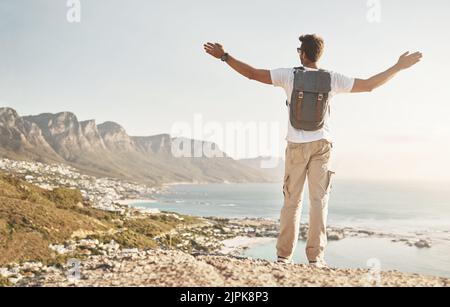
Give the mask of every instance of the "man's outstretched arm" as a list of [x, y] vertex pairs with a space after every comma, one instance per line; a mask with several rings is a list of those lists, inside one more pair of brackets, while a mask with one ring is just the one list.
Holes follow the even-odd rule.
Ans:
[[[242, 62], [229, 55], [228, 57], [227, 64], [237, 72], [242, 75], [252, 80], [267, 84], [272, 84], [271, 75], [269, 70], [259, 69], [254, 68], [249, 65]], [[224, 50], [223, 46], [217, 43], [206, 43], [204, 46], [205, 51], [212, 56], [219, 59], [226, 54], [225, 50]]]
[[370, 92], [379, 87], [383, 85], [392, 79], [395, 75], [401, 71], [409, 68], [413, 66], [419, 62], [423, 58], [422, 53], [418, 52], [411, 54], [407, 52], [401, 56], [396, 64], [384, 72], [383, 72], [368, 79], [356, 79], [354, 86], [351, 93]]

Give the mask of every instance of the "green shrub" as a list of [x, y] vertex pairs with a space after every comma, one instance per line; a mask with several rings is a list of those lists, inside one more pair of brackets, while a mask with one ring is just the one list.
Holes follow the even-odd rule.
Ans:
[[78, 204], [83, 202], [82, 193], [78, 190], [71, 189], [65, 188], [57, 188], [52, 191], [48, 191], [48, 199], [56, 204], [58, 208], [65, 209], [71, 209], [77, 205]]

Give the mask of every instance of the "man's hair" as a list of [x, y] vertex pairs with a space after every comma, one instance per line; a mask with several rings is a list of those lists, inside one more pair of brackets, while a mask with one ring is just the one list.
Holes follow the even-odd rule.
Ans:
[[314, 63], [319, 61], [319, 60], [323, 54], [325, 45], [324, 41], [322, 38], [315, 34], [309, 34], [307, 35], [302, 35], [299, 39], [302, 44], [301, 49], [305, 53], [307, 58]]

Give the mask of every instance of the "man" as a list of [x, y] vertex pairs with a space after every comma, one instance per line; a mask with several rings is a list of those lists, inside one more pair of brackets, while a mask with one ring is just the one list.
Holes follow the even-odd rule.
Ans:
[[[225, 52], [223, 46], [217, 43], [208, 43], [204, 45], [205, 51], [212, 56], [225, 62], [236, 71], [249, 79], [283, 88], [286, 92], [290, 119], [288, 127], [286, 158], [286, 172], [283, 191], [285, 196], [284, 206], [281, 213], [280, 226], [280, 233], [277, 246], [278, 256], [278, 262], [285, 263], [292, 263], [292, 257], [298, 241], [302, 200], [305, 182], [308, 177], [310, 201], [310, 221], [306, 252], [310, 265], [317, 267], [325, 267], [324, 252], [327, 242], [327, 236], [326, 229], [327, 225], [328, 205], [331, 183], [333, 173], [330, 168], [330, 159], [333, 141], [329, 124], [329, 112], [319, 110], [322, 106], [318, 103], [323, 102], [323, 95], [319, 93], [317, 102], [318, 114], [323, 113], [322, 125], [318, 126], [317, 130], [306, 129], [302, 130], [301, 125], [294, 127], [292, 117], [295, 112], [291, 112], [295, 102], [300, 104], [300, 111], [302, 110], [303, 92], [298, 91], [298, 82], [296, 75], [300, 73], [317, 72], [325, 72], [319, 69], [318, 63], [324, 51], [324, 42], [322, 38], [316, 35], [305, 35], [300, 37], [301, 47], [297, 49], [303, 67], [271, 70], [259, 69], [254, 68], [242, 62]], [[370, 92], [389, 81], [398, 73], [418, 63], [423, 56], [419, 52], [412, 54], [408, 52], [401, 56], [396, 64], [387, 70], [368, 79], [356, 79], [332, 72], [326, 72], [331, 92], [325, 94], [327, 98], [325, 102], [329, 103], [333, 96], [340, 93], [349, 93]], [[301, 102], [293, 101], [293, 97], [297, 100], [295, 93], [299, 94]], [[300, 84], [301, 89], [305, 84]]]

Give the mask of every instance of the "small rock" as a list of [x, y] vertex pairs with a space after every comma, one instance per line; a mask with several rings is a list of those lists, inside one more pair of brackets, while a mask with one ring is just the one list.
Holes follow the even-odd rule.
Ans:
[[35, 276], [35, 274], [29, 271], [24, 273], [23, 272], [23, 277], [28, 278], [34, 278]]
[[43, 266], [42, 263], [38, 262], [35, 263], [29, 262], [22, 264], [22, 270], [29, 272], [37, 272], [42, 269]]
[[15, 275], [15, 274], [11, 272], [6, 268], [0, 268], [0, 277], [7, 278], [13, 275]]
[[422, 249], [423, 248], [431, 248], [432, 246], [431, 242], [424, 240], [421, 240], [417, 241], [414, 245], [417, 247]]
[[124, 255], [130, 256], [128, 255], [138, 254], [139, 252], [140, 251], [136, 248], [132, 249], [123, 249], [122, 252]]
[[54, 251], [60, 255], [68, 254], [69, 253], [74, 251], [76, 249], [72, 246], [66, 247], [63, 245], [50, 245], [49, 248]]
[[364, 235], [371, 236], [375, 235], [375, 232], [371, 231], [363, 230], [359, 230], [358, 233]]
[[97, 240], [90, 240], [84, 239], [79, 242], [79, 246], [82, 248], [95, 248], [99, 245], [99, 241]]
[[327, 236], [329, 241], [339, 241], [345, 239], [345, 236], [343, 232], [333, 231], [331, 232], [329, 232]]
[[8, 279], [9, 282], [14, 285], [21, 281], [23, 279], [22, 275], [18, 275], [18, 276], [11, 278]]
[[80, 254], [88, 256], [89, 256], [93, 253], [89, 250], [87, 249], [82, 249], [80, 252]]

